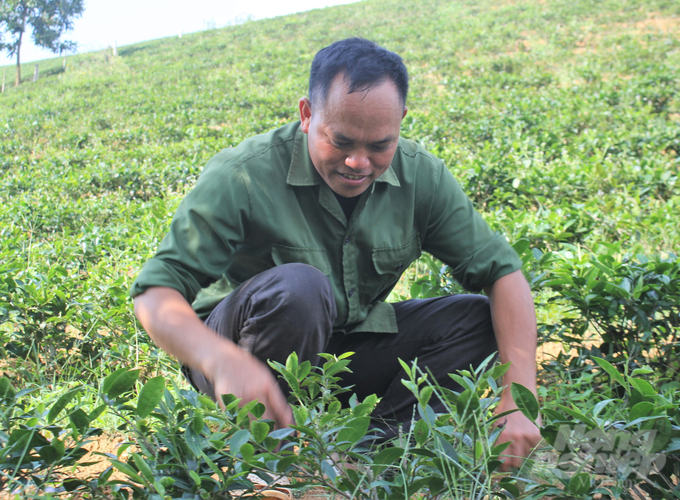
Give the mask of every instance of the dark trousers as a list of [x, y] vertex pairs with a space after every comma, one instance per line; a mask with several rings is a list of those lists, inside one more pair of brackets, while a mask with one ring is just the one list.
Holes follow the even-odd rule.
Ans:
[[[408, 363], [417, 358], [419, 367], [432, 373], [441, 386], [457, 391], [462, 389], [447, 374], [477, 366], [497, 349], [491, 318], [488, 298], [477, 295], [456, 295], [425, 299], [416, 299], [392, 304], [396, 313], [398, 333], [372, 333], [332, 334], [332, 326], [336, 316], [335, 301], [328, 278], [315, 268], [304, 264], [286, 264], [266, 271], [243, 283], [216, 307], [206, 321], [208, 326], [263, 361], [270, 359], [284, 364], [289, 354], [295, 350], [300, 361], [308, 360], [313, 364], [319, 364], [319, 352], [338, 354], [354, 351], [349, 367], [353, 373], [343, 373], [341, 386], [352, 386], [360, 401], [372, 393], [382, 398], [373, 415], [375, 426], [384, 430], [387, 438], [394, 435], [395, 423], [407, 424], [411, 421], [416, 398], [400, 381], [407, 377], [398, 361], [399, 357]], [[199, 371], [190, 370], [191, 380], [200, 391], [213, 396], [212, 385]], [[432, 397], [430, 404], [436, 412], [444, 411], [441, 402]]]

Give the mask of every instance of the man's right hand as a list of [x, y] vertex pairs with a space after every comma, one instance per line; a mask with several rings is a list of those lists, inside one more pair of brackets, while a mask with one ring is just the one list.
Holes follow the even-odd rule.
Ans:
[[212, 382], [215, 390], [214, 398], [222, 405], [221, 394], [233, 394], [245, 404], [256, 399], [266, 406], [264, 417], [275, 421], [278, 428], [287, 427], [293, 423], [292, 412], [285, 398], [268, 367], [256, 358], [229, 340], [219, 336], [205, 325], [195, 313], [190, 305], [179, 292], [171, 288], [161, 287], [152, 287], [134, 299], [134, 309], [137, 317], [153, 341], [166, 352], [176, 357], [180, 362], [201, 372]]
[[279, 428], [287, 427], [293, 424], [292, 412], [280, 388], [268, 367], [258, 359], [229, 341], [226, 341], [237, 349], [227, 354], [226, 358], [216, 359], [205, 364], [214, 367], [203, 373], [213, 384], [215, 392], [214, 397], [223, 408], [222, 394], [234, 394], [237, 398], [241, 398], [243, 404], [257, 399], [260, 403], [264, 404], [266, 409], [263, 418], [274, 420]]

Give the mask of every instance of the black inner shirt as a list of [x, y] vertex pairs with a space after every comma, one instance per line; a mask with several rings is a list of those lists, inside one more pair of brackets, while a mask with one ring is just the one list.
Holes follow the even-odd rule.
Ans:
[[361, 195], [350, 198], [344, 197], [334, 192], [333, 192], [341, 207], [345, 215], [348, 222], [358, 202]]

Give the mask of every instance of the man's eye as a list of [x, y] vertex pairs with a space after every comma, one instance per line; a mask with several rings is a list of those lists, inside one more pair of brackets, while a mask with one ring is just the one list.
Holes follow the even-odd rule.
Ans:
[[349, 143], [333, 141], [334, 146], [338, 148], [345, 148], [349, 146], [350, 145]]
[[390, 147], [388, 146], [378, 146], [376, 145], [371, 147], [374, 151], [380, 152], [385, 151]]

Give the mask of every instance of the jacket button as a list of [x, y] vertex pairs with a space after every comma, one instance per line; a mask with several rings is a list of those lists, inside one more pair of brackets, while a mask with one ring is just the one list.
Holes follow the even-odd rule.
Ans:
[[348, 292], [348, 296], [351, 298], [354, 294], [354, 289], [350, 289]]
[[344, 241], [345, 246], [346, 245], [349, 244], [350, 240], [348, 236]]
[[396, 266], [395, 270], [397, 271], [401, 271], [403, 268], [404, 267], [403, 264], [400, 263], [400, 264]]

